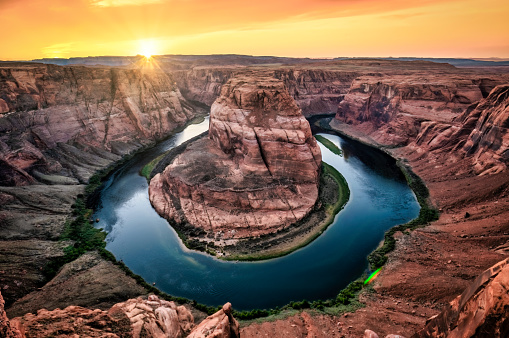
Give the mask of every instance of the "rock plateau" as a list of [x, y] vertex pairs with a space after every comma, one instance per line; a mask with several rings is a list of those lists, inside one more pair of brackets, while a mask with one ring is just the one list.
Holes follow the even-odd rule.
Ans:
[[159, 213], [179, 225], [184, 224], [202, 230], [208, 237], [225, 240], [254, 237], [278, 231], [300, 220], [310, 212], [317, 200], [321, 155], [320, 150], [311, 133], [309, 125], [282, 82], [269, 78], [236, 77], [224, 85], [220, 96], [211, 107], [209, 137], [190, 144], [184, 152], [176, 157], [166, 169], [150, 181], [150, 200]]

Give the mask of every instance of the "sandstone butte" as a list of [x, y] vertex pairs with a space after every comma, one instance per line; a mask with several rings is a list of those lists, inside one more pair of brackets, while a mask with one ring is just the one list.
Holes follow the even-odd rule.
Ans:
[[223, 240], [255, 237], [276, 232], [302, 219], [311, 211], [317, 199], [321, 157], [320, 149], [311, 132], [309, 124], [282, 82], [272, 78], [239, 76], [229, 81], [222, 87], [221, 94], [212, 105], [210, 116], [209, 137], [191, 143], [182, 154], [178, 155], [166, 169], [151, 180], [149, 192], [151, 203], [161, 215], [176, 223], [202, 229], [206, 237]]
[[[337, 131], [384, 150], [417, 173], [429, 188], [430, 200], [440, 211], [440, 220], [406, 234], [395, 233], [396, 246], [370, 292], [361, 292], [359, 300], [366, 306], [354, 312], [335, 315], [320, 314], [312, 316], [306, 311], [282, 320], [245, 325], [239, 329], [243, 337], [274, 336], [358, 337], [371, 334], [409, 336], [424, 329], [427, 336], [445, 336], [454, 334], [443, 330], [444, 324], [471, 332], [478, 324], [480, 337], [485, 332], [503, 335], [507, 326], [507, 302], [500, 290], [507, 289], [507, 266], [485, 270], [507, 258], [509, 247], [508, 101], [509, 71], [503, 67], [457, 68], [450, 65], [418, 61], [355, 60], [323, 61], [272, 59], [270, 65], [251, 67], [266, 61], [239, 56], [183, 57], [161, 62], [162, 72], [103, 66], [57, 66], [32, 63], [1, 63], [0, 68], [0, 237], [0, 284], [8, 318], [24, 318], [31, 313], [44, 319], [51, 312], [65, 320], [74, 316], [61, 311], [69, 306], [97, 309], [106, 313], [116, 304], [146, 296], [147, 291], [115, 265], [92, 251], [64, 265], [53, 279], [47, 280], [41, 270], [50, 260], [62, 256], [67, 243], [58, 240], [75, 199], [94, 172], [107, 166], [129, 153], [167, 135], [213, 103], [229, 80], [238, 76], [273, 77], [283, 82], [297, 105], [306, 116], [328, 113], [336, 115], [329, 125]], [[14, 331], [14, 326], [1, 310], [2, 334]], [[39, 326], [26, 323], [28, 327], [44, 330], [44, 320]], [[198, 312], [190, 308], [197, 320]], [[438, 315], [427, 324], [426, 319]]]

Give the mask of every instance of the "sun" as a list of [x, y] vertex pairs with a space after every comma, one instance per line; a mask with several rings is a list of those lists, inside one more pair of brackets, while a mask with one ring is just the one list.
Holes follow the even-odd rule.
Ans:
[[157, 54], [157, 45], [155, 40], [151, 39], [147, 39], [143, 40], [139, 40], [139, 46], [140, 50], [139, 54], [144, 56], [147, 60], [151, 59], [152, 57], [153, 56]]

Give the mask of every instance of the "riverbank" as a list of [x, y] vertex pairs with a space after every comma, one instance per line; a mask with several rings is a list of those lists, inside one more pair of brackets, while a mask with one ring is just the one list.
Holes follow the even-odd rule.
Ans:
[[[312, 211], [303, 219], [275, 233], [260, 236], [255, 238], [231, 240], [216, 240], [207, 237], [205, 233], [191, 226], [174, 222], [170, 219], [169, 222], [176, 231], [184, 244], [187, 248], [205, 252], [220, 259], [234, 261], [254, 261], [270, 259], [287, 255], [309, 244], [327, 229], [333, 221], [335, 216], [344, 206], [348, 200], [350, 192], [346, 180], [336, 169], [327, 164], [323, 163], [319, 189], [319, 197]], [[153, 177], [158, 173], [163, 171], [172, 161], [178, 155], [185, 151], [187, 146], [194, 141], [204, 137], [208, 133], [203, 133], [170, 150], [154, 159], [143, 168], [142, 172], [147, 179]]]

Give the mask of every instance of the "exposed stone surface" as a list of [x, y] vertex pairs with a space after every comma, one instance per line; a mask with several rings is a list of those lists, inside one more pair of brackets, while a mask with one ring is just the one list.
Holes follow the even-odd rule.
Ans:
[[231, 303], [226, 303], [221, 310], [208, 317], [192, 330], [188, 337], [191, 338], [236, 338], [240, 337], [239, 328], [239, 324], [232, 315]]
[[455, 299], [439, 314], [431, 318], [424, 329], [411, 336], [416, 338], [423, 337], [503, 337], [509, 336], [509, 258], [498, 263], [483, 273], [459, 296]]
[[22, 333], [24, 337], [108, 337], [113, 338], [126, 337], [131, 337], [132, 330], [128, 317], [122, 312], [118, 312], [110, 314], [99, 309], [93, 310], [77, 306], [70, 306], [63, 309], [56, 309], [52, 311], [41, 309], [35, 314], [30, 313], [20, 317], [13, 318], [11, 321]]
[[418, 136], [422, 120], [429, 120], [435, 123], [450, 123], [470, 105], [482, 99], [482, 93], [478, 86], [468, 79], [463, 78], [436, 76], [428, 76], [424, 78], [401, 75], [396, 75], [388, 77], [380, 77], [366, 76], [355, 79], [348, 93], [340, 104], [335, 119], [344, 123], [358, 125], [362, 124], [364, 129], [373, 140], [381, 144], [393, 146], [405, 145]]
[[68, 67], [34, 64], [5, 64], [0, 69], [0, 93], [10, 110], [0, 118], [0, 170], [4, 171], [0, 177], [7, 177], [12, 181], [0, 182], [4, 185], [19, 185], [33, 181], [32, 177], [38, 173], [75, 178], [81, 182], [86, 182], [93, 172], [108, 165], [119, 157], [155, 140], [160, 139], [195, 115], [193, 109], [183, 98], [169, 75], [162, 72], [139, 69]]
[[350, 70], [316, 69], [289, 69], [287, 70], [276, 70], [273, 75], [279, 79], [283, 80], [290, 94], [295, 100], [298, 106], [302, 109], [304, 116], [310, 116], [316, 114], [327, 114], [336, 113], [338, 104], [342, 101], [345, 95], [348, 91], [354, 79], [360, 75], [360, 71]]
[[[188, 103], [181, 95], [170, 74], [145, 68], [128, 69], [122, 68], [69, 66], [64, 67], [31, 63], [2, 63], [0, 70], [0, 214], [1, 263], [0, 282], [8, 308], [17, 299], [41, 287], [46, 280], [43, 270], [49, 260], [63, 255], [62, 249], [70, 243], [57, 242], [77, 195], [83, 193], [83, 186], [96, 171], [105, 168], [125, 155], [166, 136], [202, 111]], [[115, 302], [139, 295], [140, 288], [134, 288], [132, 293], [110, 288], [95, 288], [88, 284], [84, 290], [72, 283], [66, 283], [67, 292], [56, 293], [51, 306], [82, 305], [110, 306]], [[108, 273], [101, 276], [92, 274], [94, 281], [101, 281], [96, 286], [106, 286]], [[94, 291], [102, 295], [85, 300], [78, 295]], [[33, 294], [33, 306], [40, 306], [40, 297]], [[114, 274], [123, 272], [117, 268], [107, 269]], [[107, 262], [103, 261], [94, 267], [107, 266]], [[24, 303], [18, 310], [26, 307], [28, 303]], [[68, 303], [72, 298], [76, 303]]]
[[42, 308], [49, 310], [68, 307], [72, 305], [106, 310], [116, 303], [145, 294], [148, 292], [134, 280], [126, 275], [119, 267], [110, 262], [103, 259], [94, 251], [83, 255], [76, 260], [65, 265], [54, 278], [40, 288], [28, 294], [14, 303], [8, 310], [9, 317], [21, 316], [26, 313], [35, 313]]
[[20, 331], [13, 325], [11, 325], [10, 321], [7, 316], [5, 311], [4, 308], [5, 303], [1, 294], [0, 292], [0, 336], [6, 338], [18, 338], [23, 337]]
[[4, 310], [3, 298], [0, 293], [0, 333], [2, 337], [11, 338], [36, 337], [130, 337], [137, 338], [144, 337], [177, 338], [188, 336], [196, 338], [204, 337], [239, 338], [239, 324], [233, 317], [230, 303], [225, 304], [221, 310], [203, 320], [196, 328], [193, 316], [188, 308], [182, 305], [178, 306], [173, 302], [160, 299], [154, 295], [149, 295], [147, 299], [137, 298], [116, 304], [106, 311], [98, 309], [93, 310], [77, 306], [69, 306], [64, 309], [55, 309], [51, 311], [44, 309], [40, 309], [34, 314], [30, 313], [9, 320]]
[[474, 158], [474, 170], [482, 175], [497, 173], [506, 170], [509, 163], [509, 85], [503, 85], [495, 88], [486, 99], [481, 102], [467, 117], [465, 123], [468, 126], [475, 121], [477, 121], [463, 148], [467, 155], [472, 155]]
[[[404, 146], [385, 150], [404, 160], [424, 179], [430, 190], [432, 200], [441, 210], [440, 220], [425, 228], [398, 235], [396, 247], [383, 271], [374, 283], [375, 292], [360, 296], [366, 307], [346, 316], [310, 316], [305, 313], [274, 323], [253, 324], [243, 329], [243, 336], [283, 335], [288, 332], [292, 336], [310, 335], [327, 337], [362, 336], [367, 327], [380, 334], [397, 333], [407, 336], [424, 326], [425, 319], [440, 312], [442, 306], [461, 293], [480, 272], [507, 256], [509, 239], [509, 175], [504, 167], [504, 140], [505, 122], [503, 104], [491, 110], [490, 105], [504, 95], [494, 94], [483, 109], [473, 101], [476, 85], [481, 93], [474, 96], [486, 98], [495, 86], [509, 82], [504, 68], [456, 69], [452, 66], [418, 62], [397, 62], [374, 60], [352, 60], [327, 62], [319, 65], [276, 66], [234, 70], [235, 74], [247, 72], [252, 76], [280, 74], [300, 108], [307, 114], [317, 107], [329, 109], [333, 102], [363, 103], [373, 115], [344, 110], [342, 119], [353, 124], [336, 122], [334, 126], [345, 133], [373, 145]], [[133, 126], [137, 140], [130, 142], [131, 134], [121, 135], [114, 122], [116, 116], [126, 121], [125, 115], [107, 114], [109, 105], [115, 109], [122, 105], [109, 103], [113, 73], [138, 74], [138, 70], [128, 71], [99, 67], [89, 76], [78, 76], [75, 83], [72, 77], [73, 68], [85, 75], [86, 67], [56, 67], [63, 74], [62, 78], [43, 75], [44, 81], [35, 80], [47, 66], [17, 65], [14, 73], [1, 73], [0, 110], [0, 184], [9, 186], [36, 183], [57, 184], [55, 190], [67, 185], [70, 191], [44, 193], [48, 186], [30, 185], [41, 189], [32, 191], [2, 189], [0, 193], [0, 237], [12, 240], [3, 242], [0, 257], [8, 268], [0, 272], [0, 283], [11, 300], [36, 289], [42, 281], [40, 269], [46, 261], [45, 254], [54, 257], [62, 254], [52, 241], [58, 234], [73, 197], [82, 191], [83, 186], [73, 184], [86, 181], [93, 171], [116, 160], [122, 155], [142, 145], [146, 137]], [[196, 74], [185, 75], [186, 69], [174, 79], [178, 86], [192, 98], [209, 104], [219, 95], [219, 86], [230, 77], [231, 68], [212, 75], [220, 66], [196, 68]], [[418, 91], [415, 98], [401, 86], [398, 90], [408, 96], [390, 97], [384, 86], [400, 86], [395, 76], [410, 84], [431, 88], [435, 82], [445, 98], [427, 89]], [[60, 138], [71, 132], [78, 139], [95, 145], [84, 148], [71, 138], [67, 143], [58, 143], [48, 150], [45, 120], [55, 125], [51, 137]], [[75, 113], [70, 130], [52, 114], [58, 105], [65, 108], [61, 120]], [[369, 84], [372, 95], [366, 99], [358, 84], [362, 80]], [[351, 81], [353, 93], [346, 89], [347, 77], [340, 72], [360, 74]], [[150, 118], [149, 139], [159, 123], [156, 112]], [[71, 300], [86, 285], [68, 285], [75, 293], [68, 293]], [[104, 133], [108, 118], [113, 137], [107, 137], [103, 147]], [[58, 93], [74, 95], [68, 102], [58, 97]], [[132, 99], [139, 96], [140, 90], [132, 90]], [[150, 107], [151, 95], [142, 95]], [[40, 207], [35, 201], [45, 201], [55, 197]], [[322, 74], [334, 71], [337, 77]], [[137, 78], [122, 75], [123, 80]], [[352, 94], [351, 100], [341, 99]], [[337, 82], [328, 86], [330, 79]], [[76, 102], [80, 108], [73, 110]]]
[[107, 313], [111, 315], [123, 313], [129, 318], [132, 329], [131, 336], [135, 338], [144, 337], [172, 337], [179, 338], [190, 332], [194, 324], [194, 318], [187, 308], [183, 306], [178, 306], [173, 302], [162, 300], [155, 295], [151, 295], [145, 300], [141, 298], [131, 299], [126, 302], [114, 305]]
[[311, 133], [309, 125], [288, 93], [283, 83], [272, 78], [258, 78], [238, 77], [231, 80], [223, 87], [221, 97], [216, 100], [211, 109], [209, 139], [203, 139], [193, 143], [163, 171], [151, 180], [149, 193], [152, 204], [160, 214], [179, 224], [187, 223], [210, 234], [213, 238], [230, 239], [253, 237], [277, 231], [303, 218], [312, 209], [318, 196], [318, 186], [321, 157], [319, 148]]

